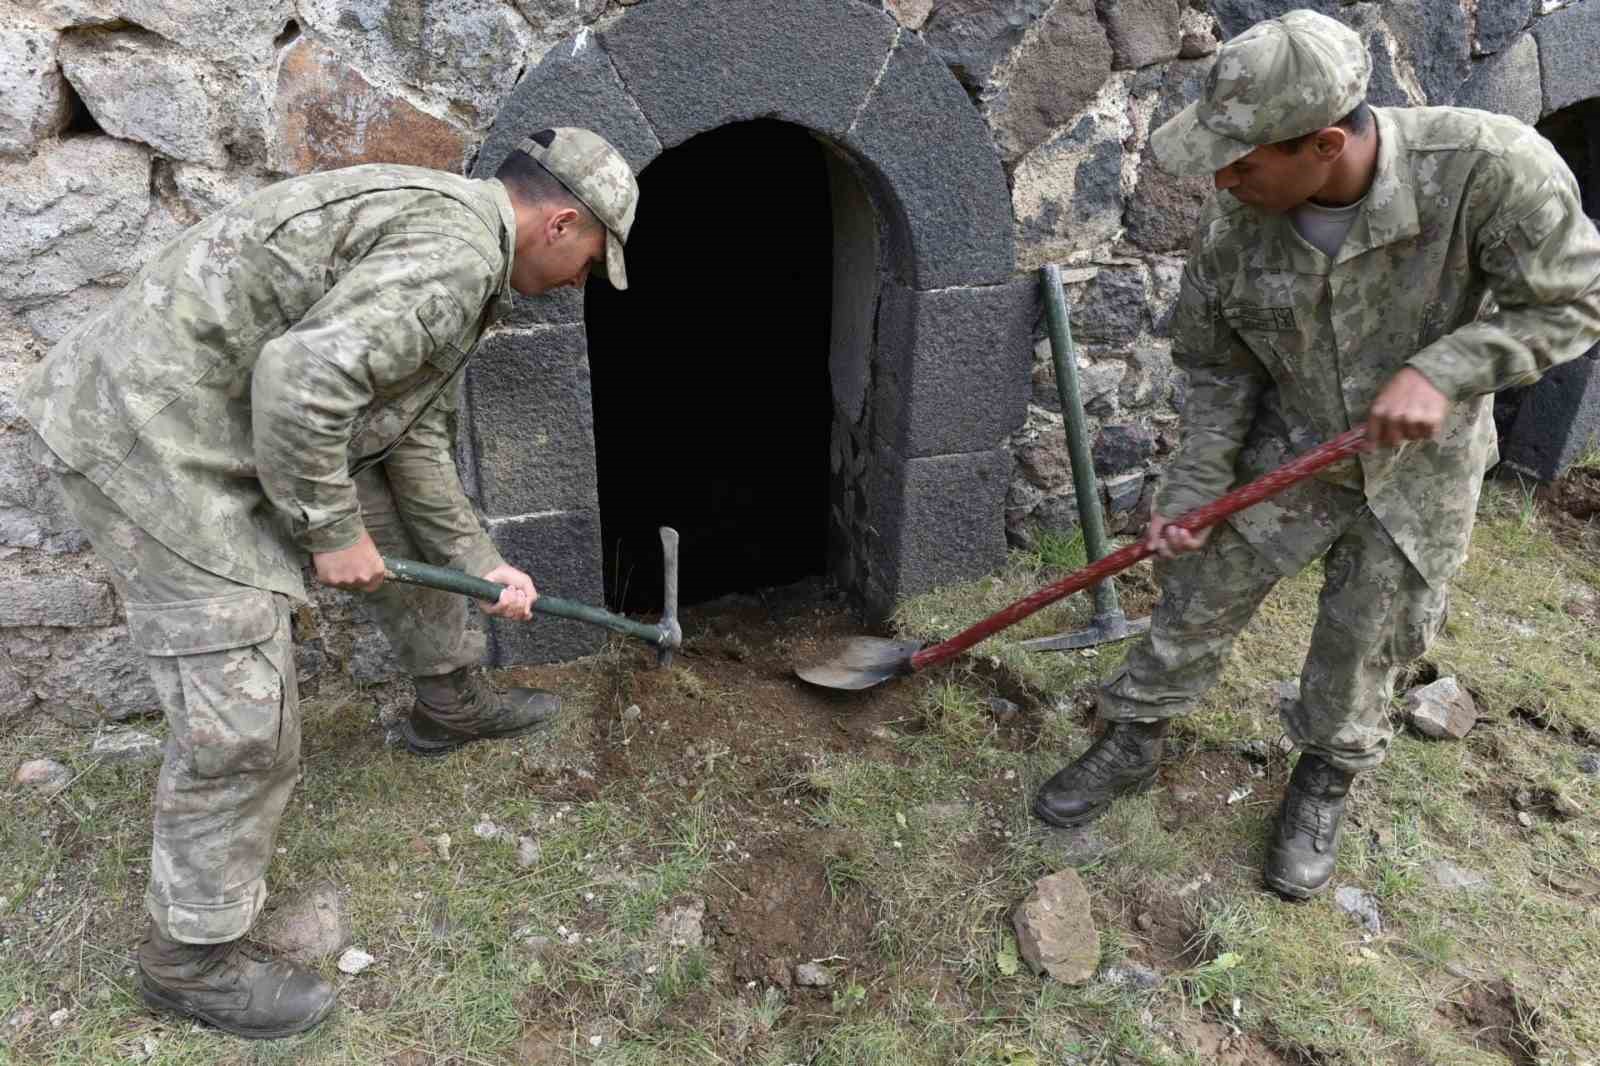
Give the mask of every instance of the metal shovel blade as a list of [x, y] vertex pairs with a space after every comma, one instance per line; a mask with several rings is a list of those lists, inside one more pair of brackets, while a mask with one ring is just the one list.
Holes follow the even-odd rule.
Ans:
[[909, 672], [911, 658], [923, 646], [917, 642], [868, 637], [853, 637], [831, 643], [819, 659], [810, 664], [796, 668], [795, 672], [801, 679], [817, 686], [847, 691], [861, 690], [872, 687], [900, 674]]

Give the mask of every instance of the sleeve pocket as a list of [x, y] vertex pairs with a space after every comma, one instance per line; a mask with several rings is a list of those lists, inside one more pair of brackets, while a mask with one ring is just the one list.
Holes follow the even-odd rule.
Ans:
[[416, 310], [417, 317], [431, 340], [431, 349], [426, 361], [446, 375], [453, 371], [460, 362], [463, 354], [457, 343], [464, 327], [464, 319], [458, 304], [446, 295], [434, 293], [422, 302]]

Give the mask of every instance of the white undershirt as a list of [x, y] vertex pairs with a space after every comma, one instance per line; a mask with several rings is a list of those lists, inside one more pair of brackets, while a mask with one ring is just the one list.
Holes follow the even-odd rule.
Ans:
[[1334, 207], [1318, 205], [1308, 200], [1291, 210], [1289, 214], [1291, 222], [1301, 237], [1333, 259], [1346, 237], [1364, 201], [1364, 197], [1352, 204]]

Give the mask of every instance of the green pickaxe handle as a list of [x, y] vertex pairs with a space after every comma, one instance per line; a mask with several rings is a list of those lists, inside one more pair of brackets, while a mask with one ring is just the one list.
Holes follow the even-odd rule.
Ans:
[[[664, 526], [661, 530], [665, 559], [665, 613], [657, 625], [639, 622], [591, 605], [544, 594], [538, 596], [531, 608], [535, 613], [587, 623], [631, 636], [656, 646], [662, 664], [668, 663], [674, 650], [681, 645], [682, 633], [676, 617], [678, 557], [678, 533]], [[497, 601], [506, 586], [449, 568], [384, 556], [387, 579], [458, 594], [492, 603]]]

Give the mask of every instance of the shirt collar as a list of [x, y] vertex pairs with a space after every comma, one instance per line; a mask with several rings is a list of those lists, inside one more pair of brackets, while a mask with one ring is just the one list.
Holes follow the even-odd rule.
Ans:
[[487, 179], [485, 183], [499, 212], [501, 222], [502, 246], [504, 257], [504, 266], [497, 297], [503, 300], [510, 300], [513, 295], [511, 281], [514, 259], [516, 232], [516, 218], [509, 195], [503, 183], [496, 179]]
[[1374, 179], [1363, 206], [1339, 251], [1335, 263], [1343, 263], [1368, 251], [1415, 236], [1420, 232], [1417, 206], [1413, 190], [1402, 172], [1404, 147], [1398, 127], [1382, 108], [1372, 108], [1379, 140]]

